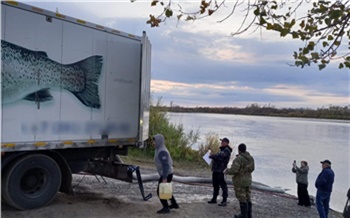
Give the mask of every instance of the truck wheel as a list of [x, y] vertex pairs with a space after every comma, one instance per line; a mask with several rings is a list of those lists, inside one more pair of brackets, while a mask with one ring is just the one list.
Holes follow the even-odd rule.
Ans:
[[51, 157], [41, 154], [30, 154], [15, 160], [6, 168], [2, 177], [2, 197], [5, 202], [16, 209], [23, 210], [36, 208], [44, 206], [51, 202], [59, 190], [61, 183], [61, 172], [57, 163]]

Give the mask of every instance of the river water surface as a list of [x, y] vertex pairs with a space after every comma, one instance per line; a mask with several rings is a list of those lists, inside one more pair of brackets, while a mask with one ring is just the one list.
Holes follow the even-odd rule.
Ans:
[[182, 124], [186, 132], [199, 130], [200, 136], [200, 140], [197, 144], [193, 146], [194, 148], [204, 141], [206, 134], [210, 133], [215, 133], [222, 137], [228, 137], [230, 140], [230, 147], [235, 146], [235, 151], [237, 154], [237, 145], [240, 143], [245, 143], [249, 151], [254, 158], [256, 167], [253, 176], [253, 180], [274, 187], [280, 187], [289, 189], [288, 193], [296, 195], [297, 191], [297, 186], [295, 180], [295, 174], [291, 172], [292, 164], [295, 159], [300, 167], [300, 160], [306, 160], [309, 165], [309, 184], [308, 189], [310, 195], [316, 196], [315, 180], [322, 169], [320, 161], [328, 158], [332, 163], [332, 168], [335, 173], [335, 180], [330, 204], [331, 208], [338, 211], [342, 211], [346, 202], [346, 195], [347, 191], [350, 187], [350, 121], [314, 119], [269, 117], [257, 116], [231, 115], [196, 113], [168, 113], [171, 122], [177, 124]]

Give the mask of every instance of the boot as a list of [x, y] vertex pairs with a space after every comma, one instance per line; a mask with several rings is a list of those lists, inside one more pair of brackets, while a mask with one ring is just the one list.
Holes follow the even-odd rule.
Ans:
[[163, 214], [170, 213], [170, 209], [168, 208], [163, 207], [162, 209], [157, 211], [158, 214]]
[[207, 202], [210, 204], [216, 204], [217, 202], [217, 197], [215, 194], [210, 201]]
[[241, 214], [237, 215], [234, 215], [235, 218], [247, 218], [248, 204], [247, 202], [240, 202], [240, 206]]
[[223, 197], [222, 202], [218, 205], [221, 206], [227, 206], [227, 197]]
[[252, 218], [252, 202], [250, 201], [249, 200], [248, 205], [247, 216], [248, 218]]
[[217, 202], [215, 198], [213, 198], [209, 201], [207, 202], [210, 204], [216, 204]]

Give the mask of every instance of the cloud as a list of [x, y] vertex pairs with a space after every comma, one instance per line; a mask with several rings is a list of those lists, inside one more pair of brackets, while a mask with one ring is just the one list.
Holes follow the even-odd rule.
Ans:
[[[266, 104], [271, 104], [281, 107], [318, 107], [330, 105], [349, 105], [349, 90], [350, 72], [346, 70], [338, 70], [336, 64], [330, 65], [324, 71], [319, 71], [316, 66], [301, 69], [287, 65], [293, 63], [292, 53], [303, 45], [288, 38], [280, 38], [277, 33], [264, 31], [261, 35], [259, 30], [252, 34], [248, 32], [237, 37], [231, 37], [230, 32], [238, 28], [242, 17], [238, 16], [231, 17], [223, 23], [217, 23], [217, 21], [224, 18], [231, 8], [231, 3], [219, 13], [211, 17], [190, 22], [181, 22], [176, 26], [176, 19], [169, 20], [159, 28], [150, 28], [146, 23], [150, 13], [160, 7], [149, 7], [149, 1], [137, 1], [133, 3], [127, 1], [94, 2], [63, 2], [59, 1], [49, 2], [34, 2], [35, 6], [46, 8], [53, 11], [57, 9], [63, 14], [106, 26], [136, 35], [141, 35], [145, 29], [152, 43], [152, 92], [154, 96], [163, 97], [165, 101], [187, 106], [246, 106], [253, 103]], [[196, 10], [199, 2], [186, 2], [184, 6], [190, 10]]]
[[175, 105], [196, 106], [219, 106], [244, 107], [255, 102], [261, 105], [272, 105], [278, 107], [308, 107], [315, 108], [323, 106], [336, 105], [345, 105], [348, 100], [348, 96], [342, 96], [329, 93], [320, 92], [300, 86], [292, 86], [284, 84], [280, 84], [265, 88], [257, 88], [249, 86], [243, 86], [236, 82], [225, 82], [213, 84], [205, 84], [201, 83], [193, 84], [160, 80], [152, 80], [151, 89], [154, 97], [161, 97], [167, 105], [172, 101]]

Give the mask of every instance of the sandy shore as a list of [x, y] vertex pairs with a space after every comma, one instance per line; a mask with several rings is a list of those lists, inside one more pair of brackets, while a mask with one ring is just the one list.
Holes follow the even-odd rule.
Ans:
[[[212, 188], [210, 184], [202, 185], [193, 185], [178, 183], [174, 182], [174, 194], [180, 206], [180, 209], [172, 210], [170, 214], [162, 215], [155, 214], [157, 210], [161, 209], [161, 205], [156, 194], [157, 182], [150, 182], [144, 183], [145, 194], [151, 193], [153, 196], [149, 201], [144, 201], [141, 196], [137, 182], [131, 183], [127, 183], [112, 179], [97, 177], [89, 175], [74, 175], [74, 179], [73, 183], [74, 187], [75, 195], [68, 195], [61, 193], [47, 206], [42, 208], [28, 211], [16, 211], [2, 203], [2, 217], [30, 218], [47, 217], [47, 218], [94, 217], [189, 217], [201, 217], [205, 218], [218, 217], [233, 217], [233, 215], [239, 213], [239, 204], [235, 198], [233, 188], [229, 188], [228, 206], [224, 207], [220, 207], [217, 205], [208, 204], [207, 201], [211, 198]], [[309, 218], [318, 216], [315, 206], [308, 208], [302, 207], [297, 205], [297, 199], [291, 195], [258, 191], [254, 189], [252, 193], [253, 211], [253, 217], [259, 217], [263, 218], [270, 217], [302, 217]], [[207, 169], [177, 169], [174, 174], [182, 176], [200, 176], [204, 177], [211, 176]], [[150, 164], [141, 167], [142, 173], [154, 173], [155, 171]], [[330, 211], [329, 218], [338, 218], [342, 217], [340, 213]]]

